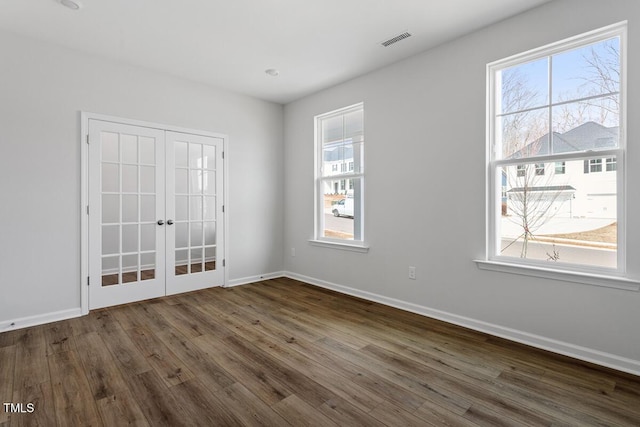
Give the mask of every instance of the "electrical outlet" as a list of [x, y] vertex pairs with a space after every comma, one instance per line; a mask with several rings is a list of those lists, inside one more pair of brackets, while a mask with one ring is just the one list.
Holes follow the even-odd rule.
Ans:
[[291, 256], [294, 257], [296, 256], [296, 251], [295, 247], [292, 247], [291, 250]]
[[416, 280], [416, 267], [412, 266], [409, 266], [409, 279]]

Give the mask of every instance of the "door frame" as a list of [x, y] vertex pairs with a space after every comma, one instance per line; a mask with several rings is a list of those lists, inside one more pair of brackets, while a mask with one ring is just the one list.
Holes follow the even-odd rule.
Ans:
[[81, 267], [80, 272], [80, 295], [81, 311], [83, 315], [89, 314], [89, 198], [89, 120], [97, 120], [135, 126], [151, 128], [164, 131], [169, 131], [223, 139], [224, 164], [223, 179], [223, 203], [224, 207], [223, 224], [224, 239], [223, 248], [224, 271], [222, 287], [228, 287], [228, 275], [229, 259], [228, 255], [229, 229], [228, 213], [229, 209], [229, 173], [228, 136], [224, 134], [180, 127], [101, 114], [84, 111], [80, 111], [81, 181], [81, 193], [79, 210], [81, 231], [80, 248]]

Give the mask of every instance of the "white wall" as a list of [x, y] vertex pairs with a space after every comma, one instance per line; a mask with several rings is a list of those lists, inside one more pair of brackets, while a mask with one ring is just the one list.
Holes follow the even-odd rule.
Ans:
[[241, 281], [245, 278], [280, 271], [282, 267], [283, 205], [282, 180], [282, 106], [101, 59], [6, 33], [0, 33], [0, 208], [0, 333], [12, 321], [43, 320], [76, 311], [80, 306], [80, 111], [85, 111], [226, 134], [230, 137], [228, 157], [230, 195], [227, 218], [230, 224], [228, 263], [230, 281]]
[[[486, 63], [623, 20], [629, 20], [628, 82], [628, 183], [628, 271], [640, 278], [640, 194], [633, 184], [640, 182], [640, 126], [635, 118], [640, 114], [640, 10], [636, 0], [558, 0], [412, 58], [313, 95], [285, 106], [285, 268], [292, 276], [541, 346], [640, 373], [640, 341], [637, 329], [640, 322], [640, 293], [636, 292], [479, 270], [473, 260], [485, 257], [485, 181]], [[366, 238], [372, 247], [367, 255], [313, 246], [307, 242], [313, 235], [313, 116], [363, 101], [365, 106], [366, 170]], [[417, 267], [417, 281], [407, 278], [409, 265]], [[296, 257], [289, 255], [295, 246]]]

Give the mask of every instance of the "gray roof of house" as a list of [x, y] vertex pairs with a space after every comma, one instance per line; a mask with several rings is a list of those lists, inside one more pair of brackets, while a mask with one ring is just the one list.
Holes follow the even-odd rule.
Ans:
[[[595, 150], [613, 148], [617, 147], [619, 127], [606, 127], [594, 122], [587, 122], [564, 133], [553, 132], [552, 143], [553, 154], [580, 151]], [[544, 155], [549, 154], [549, 133], [536, 140], [520, 150], [511, 155], [508, 159], [513, 159]]]

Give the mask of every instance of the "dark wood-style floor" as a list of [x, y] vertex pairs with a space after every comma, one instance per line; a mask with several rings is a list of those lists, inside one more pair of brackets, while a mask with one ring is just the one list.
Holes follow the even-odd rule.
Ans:
[[358, 426], [573, 425], [640, 426], [640, 378], [531, 348], [391, 308], [281, 278], [229, 289], [218, 288], [95, 311], [84, 317], [0, 334], [0, 401], [35, 405], [34, 413], [0, 413], [0, 426], [28, 425], [55, 426], [185, 425]]

